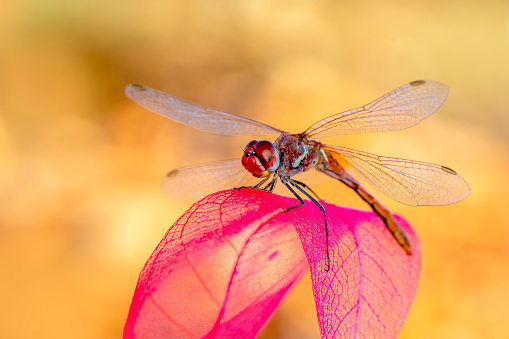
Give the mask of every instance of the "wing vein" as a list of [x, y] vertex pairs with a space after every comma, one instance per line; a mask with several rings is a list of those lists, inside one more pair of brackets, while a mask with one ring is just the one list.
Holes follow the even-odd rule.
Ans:
[[444, 170], [442, 166], [423, 162], [381, 156], [337, 146], [328, 145], [323, 147], [332, 154], [330, 155], [344, 161], [337, 161], [353, 176], [366, 181], [378, 190], [395, 200], [410, 205], [444, 205], [459, 201], [467, 197], [470, 193], [470, 188], [462, 177]]
[[448, 87], [438, 82], [422, 81], [408, 84], [399, 88], [364, 106], [333, 115], [325, 118], [312, 125], [303, 135], [316, 139], [338, 135], [399, 130], [413, 126], [419, 122], [432, 114], [439, 108], [446, 98], [448, 91]]

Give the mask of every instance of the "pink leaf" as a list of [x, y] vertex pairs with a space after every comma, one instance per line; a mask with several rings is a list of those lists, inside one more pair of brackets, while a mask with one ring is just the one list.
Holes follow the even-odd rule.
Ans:
[[328, 215], [331, 252], [331, 271], [326, 272], [325, 239], [323, 215], [315, 205], [310, 202], [285, 214], [281, 209], [298, 204], [298, 200], [252, 190], [233, 191], [229, 190], [213, 194], [194, 204], [169, 230], [147, 262], [139, 278], [124, 331], [124, 338], [253, 338], [271, 315], [283, 297], [307, 269], [303, 246], [311, 268], [314, 294], [322, 337], [395, 337], [401, 328], [415, 293], [419, 273], [420, 251], [416, 235], [403, 220], [399, 219], [414, 248], [414, 255], [409, 258], [396, 243], [375, 214], [324, 204]]
[[308, 269], [300, 241], [288, 213], [282, 213], [281, 206], [272, 200], [278, 196], [256, 191], [245, 190], [241, 192], [230, 190], [213, 194], [194, 204], [169, 230], [149, 259], [141, 273], [124, 330], [124, 338], [253, 338], [271, 315], [285, 294]]
[[402, 218], [396, 217], [412, 245], [413, 254], [409, 257], [396, 242], [378, 216], [374, 213], [339, 207], [326, 203], [322, 203], [326, 211], [329, 222], [329, 236], [331, 263], [331, 270], [326, 273], [325, 238], [322, 213], [312, 204], [308, 203], [297, 211], [291, 211], [292, 218], [303, 243], [303, 247], [310, 265], [314, 296], [322, 338], [395, 338], [403, 325], [416, 292], [420, 269], [420, 245], [416, 234]]

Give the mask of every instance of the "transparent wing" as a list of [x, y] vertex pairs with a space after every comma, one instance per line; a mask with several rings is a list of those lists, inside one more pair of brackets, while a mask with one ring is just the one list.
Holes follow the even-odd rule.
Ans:
[[470, 195], [470, 189], [466, 181], [453, 170], [447, 167], [423, 162], [379, 156], [365, 152], [334, 146], [324, 146], [328, 156], [332, 157], [348, 172], [356, 178], [365, 180], [378, 190], [393, 199], [402, 203], [413, 206], [419, 206], [444, 205], [454, 203], [464, 199]]
[[[309, 187], [313, 187], [319, 185], [323, 180], [327, 178], [324, 174], [318, 171], [317, 171], [315, 167], [313, 167], [305, 171], [298, 173], [292, 177], [292, 179], [297, 180], [304, 183]], [[290, 195], [288, 196], [294, 196], [292, 195], [288, 194]], [[288, 191], [286, 188], [285, 189]]]
[[317, 139], [338, 135], [386, 131], [399, 130], [413, 126], [432, 114], [440, 107], [445, 100], [448, 93], [448, 89], [446, 85], [436, 82], [418, 80], [410, 83], [397, 89], [362, 107], [336, 114], [321, 120], [310, 127], [304, 134], [312, 138]]
[[142, 106], [165, 117], [186, 125], [209, 132], [224, 135], [265, 134], [277, 134], [282, 133], [282, 131], [264, 124], [245, 118], [203, 107], [169, 95], [140, 85], [132, 84], [125, 87], [125, 93], [127, 97]]
[[165, 195], [175, 199], [187, 202], [194, 202], [213, 192], [243, 186], [254, 186], [261, 180], [254, 177], [243, 168], [240, 159], [233, 159], [180, 168], [170, 171], [163, 180], [162, 188]]
[[[185, 167], [173, 170], [168, 173], [163, 180], [162, 189], [165, 195], [178, 200], [188, 202], [194, 202], [209, 194], [222, 190], [245, 186], [254, 186], [263, 179], [253, 177], [242, 165], [240, 159], [233, 159]], [[325, 177], [322, 173], [318, 173], [315, 169], [297, 174], [294, 178], [304, 182], [309, 186], [314, 186], [320, 183]], [[293, 196], [289, 190], [283, 185], [277, 185], [273, 193], [288, 196]]]

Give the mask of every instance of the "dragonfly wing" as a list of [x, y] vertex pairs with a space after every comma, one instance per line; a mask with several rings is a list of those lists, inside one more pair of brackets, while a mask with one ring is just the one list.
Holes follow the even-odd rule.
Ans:
[[240, 159], [233, 159], [180, 168], [170, 171], [163, 180], [162, 187], [163, 192], [168, 196], [175, 199], [187, 202], [194, 202], [211, 193], [226, 189], [244, 186], [254, 186], [261, 180], [254, 177], [243, 168]]
[[203, 107], [141, 85], [132, 84], [125, 87], [125, 93], [127, 97], [142, 106], [165, 117], [186, 125], [209, 132], [224, 135], [265, 134], [283, 133], [282, 131], [264, 124], [245, 118]]
[[318, 171], [317, 171], [315, 167], [311, 168], [306, 171], [298, 173], [292, 177], [292, 179], [297, 180], [306, 184], [307, 186], [312, 187], [319, 185], [326, 177], [322, 173]]
[[[226, 189], [245, 186], [252, 187], [259, 183], [262, 179], [254, 177], [243, 167], [239, 159], [233, 159], [180, 168], [170, 171], [163, 180], [162, 187], [164, 194], [171, 198], [186, 202], [194, 202], [209, 194]], [[294, 178], [304, 182], [309, 186], [314, 186], [320, 183], [326, 177], [321, 173], [319, 173], [315, 170], [311, 170], [298, 174]], [[283, 185], [276, 185], [274, 192], [276, 194], [287, 196], [293, 196], [289, 190]]]
[[402, 203], [413, 206], [433, 206], [451, 204], [462, 200], [470, 195], [470, 188], [466, 181], [453, 170], [447, 167], [424, 162], [379, 156], [365, 152], [334, 146], [326, 146], [327, 156], [331, 156], [348, 172], [356, 178], [365, 180], [378, 190], [393, 199]]
[[321, 120], [313, 125], [303, 134], [315, 139], [338, 135], [387, 131], [399, 130], [413, 126], [432, 114], [440, 107], [447, 97], [448, 89], [446, 85], [436, 82], [418, 80], [410, 83], [397, 89], [362, 107], [336, 114]]

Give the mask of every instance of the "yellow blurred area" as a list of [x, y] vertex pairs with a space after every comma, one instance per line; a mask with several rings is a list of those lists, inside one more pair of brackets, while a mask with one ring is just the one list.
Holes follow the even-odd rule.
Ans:
[[[323, 117], [364, 104], [410, 81], [420, 79], [440, 81], [451, 87], [448, 99], [438, 113], [413, 128], [404, 131], [332, 138], [324, 141], [379, 154], [440, 163], [457, 170], [471, 184], [472, 196], [459, 204], [443, 207], [407, 207], [375, 194], [396, 213], [405, 217], [418, 232], [423, 245], [420, 286], [400, 338], [509, 338], [509, 230], [507, 169], [509, 165], [509, 2], [505, 1], [312, 1], [115, 1], [5, 0], [0, 3], [0, 219], [0, 338], [120, 338], [140, 269], [167, 229], [188, 206], [164, 197], [159, 188], [164, 173], [177, 167], [239, 156], [249, 137], [230, 138], [206, 134], [164, 119], [141, 108], [124, 97], [122, 88], [129, 83], [139, 83], [206, 106], [257, 120], [291, 132], [299, 132]], [[305, 278], [286, 300], [260, 338], [319, 338], [309, 278]], [[317, 192], [329, 202], [366, 209], [360, 200], [340, 183], [328, 182], [317, 187]]]

